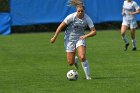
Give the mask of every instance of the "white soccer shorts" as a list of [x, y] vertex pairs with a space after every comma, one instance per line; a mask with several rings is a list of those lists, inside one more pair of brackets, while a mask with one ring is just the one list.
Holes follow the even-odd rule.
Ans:
[[126, 20], [124, 17], [123, 20], [122, 25], [126, 25], [127, 26], [131, 28], [129, 29], [133, 29], [137, 28], [137, 24], [136, 20]]
[[81, 46], [85, 46], [86, 48], [86, 44], [85, 40], [78, 39], [80, 40], [76, 41], [73, 41], [65, 40], [64, 44], [66, 52], [74, 52], [77, 47]]

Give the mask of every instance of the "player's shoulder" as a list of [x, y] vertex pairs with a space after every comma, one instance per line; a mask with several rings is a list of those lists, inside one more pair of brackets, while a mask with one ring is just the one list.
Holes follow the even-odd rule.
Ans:
[[137, 2], [133, 0], [130, 2], [132, 2], [136, 3]]
[[84, 16], [86, 17], [90, 17], [85, 13]]
[[128, 2], [125, 0], [124, 3], [124, 4]]
[[[129, 2], [125, 0], [124, 2], [124, 6], [125, 5], [129, 4]], [[135, 4], [133, 5], [137, 4], [134, 0], [132, 0], [131, 3], [131, 4]]]
[[64, 20], [65, 23], [68, 24], [73, 21], [76, 15], [76, 13], [72, 13], [68, 15]]
[[132, 1], [132, 5], [136, 7], [137, 7], [136, 11], [138, 8], [139, 6], [136, 1]]
[[85, 19], [90, 20], [91, 18], [86, 14], [84, 14]]
[[75, 17], [76, 16], [76, 12], [69, 14], [68, 17]]
[[134, 1], [132, 1], [133, 4], [138, 4]]

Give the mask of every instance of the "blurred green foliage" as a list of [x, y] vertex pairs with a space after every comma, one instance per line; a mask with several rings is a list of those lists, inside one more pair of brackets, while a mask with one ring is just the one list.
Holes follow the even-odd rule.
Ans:
[[9, 12], [10, 9], [9, 4], [9, 0], [0, 0], [0, 12]]

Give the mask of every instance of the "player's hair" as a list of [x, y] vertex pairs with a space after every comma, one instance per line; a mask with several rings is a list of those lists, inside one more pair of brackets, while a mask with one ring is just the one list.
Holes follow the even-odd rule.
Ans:
[[74, 7], [83, 6], [84, 8], [84, 3], [82, 1], [84, 0], [69, 0], [68, 6], [76, 6]]

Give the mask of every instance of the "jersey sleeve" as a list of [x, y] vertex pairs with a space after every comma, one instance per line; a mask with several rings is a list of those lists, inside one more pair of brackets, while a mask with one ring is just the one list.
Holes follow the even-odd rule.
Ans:
[[88, 26], [90, 29], [94, 27], [93, 21], [91, 19], [87, 14], [86, 17], [86, 18]]
[[123, 7], [121, 8], [124, 8], [126, 1], [123, 2]]
[[133, 2], [133, 6], [134, 6], [136, 10], [140, 9], [140, 8], [136, 2]]
[[68, 25], [71, 21], [72, 22], [74, 14], [71, 14], [69, 15], [65, 18], [63, 22], [64, 22]]

